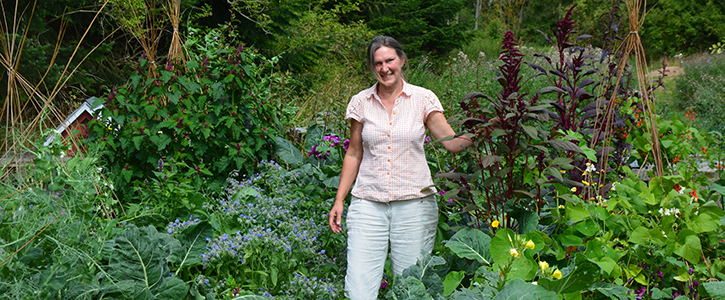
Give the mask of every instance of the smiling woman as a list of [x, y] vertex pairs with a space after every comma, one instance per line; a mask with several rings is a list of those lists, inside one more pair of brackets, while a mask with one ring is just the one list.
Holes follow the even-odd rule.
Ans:
[[[430, 170], [427, 165], [423, 147], [427, 128], [436, 139], [455, 135], [443, 114], [443, 109], [436, 95], [430, 90], [409, 84], [404, 81], [402, 70], [407, 58], [400, 44], [391, 37], [378, 36], [370, 42], [367, 53], [367, 63], [377, 80], [376, 84], [354, 96], [348, 105], [345, 118], [350, 119], [351, 125], [349, 147], [344, 159], [335, 203], [329, 214], [329, 225], [334, 233], [342, 232], [341, 219], [345, 199], [354, 181], [356, 186], [352, 189], [352, 198], [347, 216], [348, 238], [346, 293], [351, 299], [376, 299], [390, 243], [393, 273], [400, 274], [424, 253], [430, 253], [433, 247], [438, 219], [438, 209]], [[443, 142], [445, 148], [453, 152], [459, 152], [472, 145], [471, 141], [463, 136]]]

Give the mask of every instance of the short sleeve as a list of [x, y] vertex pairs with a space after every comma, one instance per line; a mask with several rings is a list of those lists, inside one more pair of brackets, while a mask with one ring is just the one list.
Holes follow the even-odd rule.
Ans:
[[424, 121], [427, 121], [427, 118], [429, 114], [435, 111], [442, 112], [440, 113], [444, 112], [444, 110], [437, 96], [431, 91], [427, 91], [427, 92], [424, 98]]
[[361, 101], [362, 97], [356, 96], [354, 96], [350, 101], [346, 109], [345, 120], [347, 120], [352, 119], [357, 121], [360, 122], [362, 118], [362, 108]]

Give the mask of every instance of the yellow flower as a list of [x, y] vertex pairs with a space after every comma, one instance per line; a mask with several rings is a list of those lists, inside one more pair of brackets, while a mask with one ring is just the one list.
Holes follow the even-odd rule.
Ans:
[[582, 176], [586, 176], [587, 175], [587, 171], [584, 171], [582, 174]]
[[561, 173], [566, 173], [566, 171], [564, 170], [560, 170]]
[[160, 134], [164, 133], [163, 132], [159, 130], [157, 133]]
[[583, 180], [582, 183], [586, 185], [586, 186], [590, 186], [590, 183], [586, 181]]
[[539, 264], [540, 268], [542, 272], [546, 270], [549, 266], [548, 262], [544, 261], [540, 261]]
[[562, 275], [560, 269], [559, 271], [558, 269], [553, 272], [552, 277], [556, 279], [561, 279]]
[[559, 205], [558, 207], [559, 209], [563, 209], [566, 207], [563, 205]]
[[576, 187], [572, 187], [571, 190], [572, 192], [576, 192], [577, 190], [577, 188]]
[[513, 258], [518, 258], [520, 257], [520, 253], [515, 249], [511, 248], [509, 252], [511, 256], [515, 257]]
[[535, 243], [531, 240], [530, 240], [526, 243], [525, 247], [530, 249], [534, 249], [535, 247]]
[[492, 222], [491, 225], [493, 228], [497, 228], [500, 224], [501, 223], [497, 220], [496, 220]]

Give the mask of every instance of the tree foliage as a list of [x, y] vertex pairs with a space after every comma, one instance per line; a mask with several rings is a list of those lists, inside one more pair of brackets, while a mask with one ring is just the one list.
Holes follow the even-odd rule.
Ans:
[[470, 33], [466, 30], [472, 27], [457, 21], [457, 15], [468, 1], [454, 0], [437, 1], [427, 0], [408, 0], [406, 1], [371, 1], [365, 3], [365, 21], [372, 29], [384, 35], [392, 36], [403, 44], [409, 57], [413, 57], [423, 54], [432, 54], [439, 57], [445, 56], [452, 50], [460, 47], [469, 39]]

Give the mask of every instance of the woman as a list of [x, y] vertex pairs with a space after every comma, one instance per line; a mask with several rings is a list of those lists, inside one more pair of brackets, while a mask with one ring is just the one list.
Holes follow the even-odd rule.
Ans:
[[[347, 216], [348, 238], [348, 268], [346, 276], [346, 295], [352, 299], [376, 299], [390, 243], [392, 267], [395, 274], [401, 274], [404, 269], [416, 263], [422, 252], [430, 253], [433, 247], [438, 219], [438, 209], [432, 180], [423, 149], [426, 127], [436, 139], [456, 134], [445, 118], [441, 104], [436, 95], [429, 90], [406, 83], [403, 78], [402, 69], [407, 59], [400, 44], [391, 37], [377, 36], [370, 42], [367, 52], [367, 64], [373, 72], [377, 80], [376, 84], [352, 97], [347, 109], [345, 118], [351, 121], [350, 143], [343, 161], [339, 185], [334, 204], [329, 214], [329, 225], [333, 232], [340, 234], [344, 200], [355, 180]], [[457, 153], [472, 145], [471, 140], [463, 136], [442, 142], [447, 150]]]

